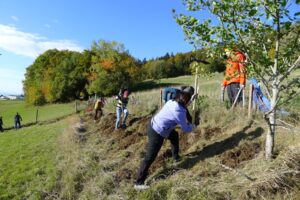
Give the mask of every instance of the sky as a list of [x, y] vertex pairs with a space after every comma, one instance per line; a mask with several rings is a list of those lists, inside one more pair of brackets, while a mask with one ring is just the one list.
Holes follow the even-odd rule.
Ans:
[[[185, 12], [185, 8], [182, 4], [181, 0], [76, 0], [0, 0], [0, 94], [19, 94], [23, 93], [22, 87], [22, 81], [27, 67], [31, 65], [38, 56], [48, 49], [67, 49], [76, 51], [80, 51], [90, 48], [92, 42], [100, 40], [115, 41], [122, 43], [132, 56], [141, 60], [145, 58], [149, 59], [165, 55], [167, 53], [187, 52], [193, 50], [193, 47], [184, 40], [184, 35], [180, 26], [176, 23], [171, 10], [175, 9], [179, 12]], [[205, 18], [209, 18], [208, 14], [203, 12], [196, 17]]]
[[70, 0], [28, 0], [24, 1], [16, 0], [0, 0], [0, 55], [0, 88], [0, 94], [4, 93], [9, 94], [22, 94], [22, 81], [27, 67], [31, 65], [37, 56], [48, 49], [66, 49], [78, 51], [90, 48], [92, 41], [101, 39], [109, 41], [115, 41], [123, 43], [132, 56], [141, 59], [145, 58], [149, 59], [165, 55], [168, 51], [169, 53], [186, 52], [191, 51], [193, 47], [184, 40], [184, 35], [180, 27], [173, 18], [172, 9], [180, 11], [184, 11], [185, 7], [182, 5], [181, 0], [91, 0], [80, 1]]

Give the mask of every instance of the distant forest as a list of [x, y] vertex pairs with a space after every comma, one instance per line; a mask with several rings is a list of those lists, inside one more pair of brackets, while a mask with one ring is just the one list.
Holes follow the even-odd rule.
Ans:
[[125, 49], [124, 45], [114, 41], [110, 42], [100, 40], [92, 43], [91, 48], [80, 53], [74, 51], [53, 49], [47, 51], [42, 54], [26, 69], [25, 80], [23, 84], [26, 102], [30, 104], [41, 105], [48, 103], [67, 102], [77, 99], [87, 99], [89, 95], [95, 94], [103, 96], [109, 96], [117, 93], [120, 87], [132, 87], [144, 80], [149, 79], [158, 79], [193, 74], [190, 65], [193, 61], [206, 61], [210, 64], [200, 64], [206, 69], [203, 71], [216, 72], [220, 72], [225, 70], [224, 61], [219, 59], [213, 59], [207, 60], [206, 55], [204, 50], [199, 50], [194, 52], [180, 53], [175, 54], [171, 53], [167, 53], [163, 56], [147, 60], [143, 60], [137, 59], [130, 55], [129, 51]]

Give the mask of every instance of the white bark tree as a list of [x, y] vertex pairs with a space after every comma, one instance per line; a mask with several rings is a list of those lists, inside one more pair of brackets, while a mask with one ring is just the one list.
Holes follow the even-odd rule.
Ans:
[[[247, 67], [248, 71], [248, 75], [255, 75], [265, 86], [267, 95], [271, 103], [271, 110], [264, 115], [269, 128], [266, 137], [266, 159], [271, 159], [274, 147], [274, 138], [276, 130], [276, 112], [281, 104], [285, 103], [297, 95], [295, 88], [300, 86], [300, 77], [289, 79], [291, 73], [300, 66], [300, 37], [300, 26], [298, 17], [300, 12], [291, 13], [291, 8], [299, 8], [300, 0], [293, 1], [283, 0], [182, 0], [183, 3], [191, 13], [191, 15], [186, 15], [178, 13], [174, 10], [174, 15], [178, 24], [182, 27], [187, 39], [197, 48], [204, 48], [209, 49], [210, 55], [219, 54], [223, 51], [224, 46], [238, 46], [241, 50], [247, 54], [248, 60]], [[207, 19], [201, 20], [193, 16], [203, 13], [208, 13], [213, 16], [216, 20]]]

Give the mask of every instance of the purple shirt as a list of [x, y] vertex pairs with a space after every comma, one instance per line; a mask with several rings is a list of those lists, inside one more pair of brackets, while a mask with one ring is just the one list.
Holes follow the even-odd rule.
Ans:
[[187, 123], [186, 114], [186, 108], [185, 108], [177, 102], [173, 100], [169, 100], [163, 107], [151, 120], [151, 125], [154, 131], [155, 131], [163, 137], [168, 138], [171, 132], [176, 126], [178, 124], [180, 125], [182, 130], [187, 133], [192, 131], [192, 125]]

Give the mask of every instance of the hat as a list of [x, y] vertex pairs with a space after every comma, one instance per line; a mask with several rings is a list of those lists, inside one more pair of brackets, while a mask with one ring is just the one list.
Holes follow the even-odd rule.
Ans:
[[193, 95], [195, 90], [194, 89], [192, 86], [189, 86], [184, 88], [183, 87], [182, 92], [190, 94], [192, 96]]

